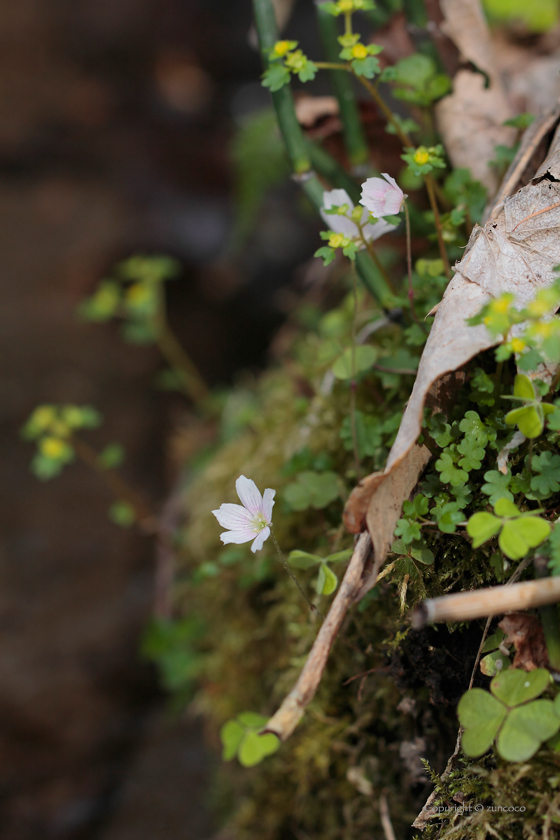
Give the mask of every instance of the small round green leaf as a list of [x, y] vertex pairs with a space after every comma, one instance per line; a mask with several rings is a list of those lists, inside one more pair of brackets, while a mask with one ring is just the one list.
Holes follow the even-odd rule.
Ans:
[[530, 378], [524, 374], [517, 374], [515, 378], [514, 387], [514, 395], [517, 397], [529, 400], [534, 400], [536, 396], [533, 384]]
[[487, 512], [479, 512], [470, 517], [467, 524], [467, 532], [473, 541], [473, 548], [477, 548], [485, 542], [494, 536], [499, 532], [502, 525], [501, 521], [495, 516]]
[[548, 700], [538, 700], [518, 707], [511, 710], [508, 715], [498, 738], [497, 747], [499, 753], [505, 760], [518, 762], [530, 759], [540, 746], [542, 742], [555, 735], [560, 727], [560, 720], [554, 711], [553, 703]]
[[222, 758], [227, 761], [231, 760], [235, 756], [245, 733], [245, 729], [235, 720], [229, 720], [220, 728], [220, 737], [223, 747]]
[[293, 550], [288, 556], [288, 563], [295, 568], [306, 570], [322, 562], [322, 558], [320, 556], [297, 550]]
[[238, 715], [237, 720], [246, 727], [257, 729], [262, 729], [267, 722], [268, 718], [255, 712], [247, 711], [248, 712], [243, 712]]
[[241, 764], [245, 767], [250, 767], [257, 764], [269, 755], [277, 751], [281, 743], [277, 736], [271, 733], [260, 735], [255, 731], [248, 731], [242, 741], [238, 751], [238, 758]]
[[472, 757], [477, 757], [483, 754], [488, 750], [497, 734], [507, 713], [507, 708], [488, 692], [481, 689], [475, 688], [463, 695], [458, 706], [458, 714], [461, 725], [466, 729], [462, 739], [462, 746], [466, 754]]
[[337, 577], [328, 566], [326, 563], [322, 563], [319, 572], [317, 584], [317, 593], [324, 595], [330, 595], [336, 590], [338, 583]]
[[[377, 352], [375, 348], [366, 345], [354, 347], [354, 375], [357, 375], [371, 368], [377, 358]], [[351, 379], [353, 375], [352, 366], [352, 348], [348, 348], [335, 362], [332, 368], [332, 372], [336, 378], [343, 380]]]
[[494, 678], [490, 685], [490, 690], [497, 698], [510, 707], [514, 707], [538, 697], [550, 684], [551, 678], [548, 670], [542, 668], [528, 672], [518, 669], [509, 669]]

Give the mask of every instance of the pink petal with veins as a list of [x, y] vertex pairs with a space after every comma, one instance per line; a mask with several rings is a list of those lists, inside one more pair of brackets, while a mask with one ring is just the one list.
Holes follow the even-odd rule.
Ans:
[[239, 497], [244, 507], [254, 515], [261, 512], [263, 499], [254, 481], [242, 475], [236, 480], [236, 489]]

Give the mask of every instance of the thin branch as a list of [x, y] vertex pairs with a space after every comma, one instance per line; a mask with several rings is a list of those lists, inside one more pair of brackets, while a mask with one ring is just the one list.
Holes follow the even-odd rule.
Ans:
[[371, 547], [371, 539], [368, 532], [364, 532], [359, 537], [337, 594], [315, 640], [301, 673], [294, 687], [284, 700], [278, 710], [268, 722], [263, 732], [271, 732], [284, 741], [292, 734], [303, 715], [306, 708], [313, 699], [321, 680], [327, 661], [330, 650], [336, 638], [346, 614], [361, 584], [362, 575]]
[[382, 791], [379, 799], [380, 817], [383, 830], [385, 836], [385, 840], [397, 840], [392, 825], [386, 792]]

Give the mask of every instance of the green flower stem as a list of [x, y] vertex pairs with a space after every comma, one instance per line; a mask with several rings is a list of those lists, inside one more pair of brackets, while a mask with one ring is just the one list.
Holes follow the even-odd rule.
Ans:
[[[345, 67], [338, 69], [331, 69], [330, 78], [333, 89], [339, 105], [339, 111], [342, 124], [345, 143], [350, 162], [354, 167], [368, 162], [369, 156], [368, 146], [360, 117], [352, 84]], [[325, 12], [318, 5], [317, 10], [319, 30], [325, 54], [329, 62], [336, 64], [340, 48], [337, 39], [338, 30], [335, 18]]]
[[450, 280], [452, 275], [448, 257], [443, 238], [442, 226], [434, 188], [434, 181], [431, 175], [429, 174], [425, 176], [425, 182], [432, 211], [433, 211], [439, 249], [441, 258], [444, 264], [444, 268], [446, 276]]
[[372, 249], [373, 257], [369, 250], [362, 250], [357, 253], [355, 261], [358, 274], [365, 287], [369, 292], [378, 302], [385, 311], [389, 312], [397, 307], [398, 303], [390, 287], [385, 278], [386, 274], [376, 254]]
[[355, 263], [353, 263], [352, 278], [353, 310], [351, 332], [351, 371], [350, 394], [350, 412], [353, 452], [355, 461], [356, 475], [358, 483], [361, 478], [361, 471], [356, 424], [356, 390], [357, 386], [356, 379], [356, 327], [358, 312], [358, 301]]
[[421, 328], [426, 333], [426, 328], [419, 320], [416, 314], [414, 306], [414, 293], [412, 281], [412, 270], [411, 247], [411, 237], [409, 213], [406, 201], [403, 201], [403, 207], [405, 212], [407, 247], [407, 263], [408, 285], [408, 295], [410, 308], [413, 319]]
[[[290, 87], [286, 86], [271, 94], [280, 128], [294, 172], [298, 175], [302, 176], [300, 180], [302, 188], [314, 206], [319, 210], [323, 205], [323, 187], [318, 179], [310, 169], [310, 159], [309, 148], [295, 114], [292, 94]], [[366, 253], [362, 254], [357, 262], [357, 267], [360, 278], [366, 287], [382, 307], [390, 309], [395, 307], [393, 293]], [[272, 49], [278, 38], [278, 34], [271, 0], [253, 0], [255, 21], [262, 52]], [[349, 69], [344, 65], [337, 65], [337, 69]], [[321, 160], [325, 160], [325, 152]]]
[[[288, 85], [271, 94], [279, 125], [294, 172], [300, 174], [308, 172], [311, 167], [306, 141], [296, 116], [292, 93]], [[264, 54], [273, 48], [278, 39], [278, 32], [273, 8], [271, 0], [253, 0], [255, 20], [261, 50]]]
[[200, 405], [207, 401], [210, 395], [209, 389], [194, 364], [185, 352], [182, 346], [165, 321], [157, 325], [156, 342], [160, 351], [171, 367], [180, 378], [185, 391], [195, 404]]
[[390, 279], [371, 242], [365, 237], [362, 224], [360, 222], [356, 222], [362, 241], [366, 247], [367, 251], [379, 273], [387, 285], [389, 289], [392, 289], [392, 285]]
[[159, 290], [159, 303], [153, 323], [156, 343], [161, 353], [180, 379], [184, 390], [194, 403], [200, 406], [207, 402], [210, 395], [210, 391], [195, 365], [185, 351], [168, 324], [166, 315], [165, 298], [161, 284]]
[[281, 550], [275, 535], [271, 527], [271, 536], [278, 555], [283, 565], [289, 576], [295, 583], [298, 589], [312, 612], [323, 618], [323, 617], [317, 608], [315, 604], [313, 604], [304, 591], [297, 578], [291, 569], [282, 551]]
[[[360, 189], [354, 180], [343, 167], [341, 167], [335, 159], [317, 143], [309, 142], [308, 149], [312, 164], [314, 169], [330, 183], [334, 187], [345, 189], [348, 194], [354, 203], [358, 203], [360, 199]], [[322, 191], [321, 193], [320, 207], [322, 205]]]
[[[540, 606], [539, 612], [543, 628], [550, 665], [555, 671], [560, 672], [560, 624], [557, 604], [550, 604], [545, 606]], [[548, 577], [547, 564], [547, 557], [537, 554], [533, 560], [536, 576], [538, 578], [544, 578]]]
[[408, 147], [415, 146], [409, 135], [400, 126], [389, 107], [378, 92], [377, 87], [364, 77], [357, 74], [353, 71], [351, 67], [347, 67], [358, 81], [370, 94], [388, 121], [394, 128], [396, 133], [404, 147]]
[[105, 468], [100, 464], [98, 454], [89, 444], [72, 435], [71, 444], [79, 458], [89, 467], [100, 475], [117, 501], [125, 501], [133, 508], [138, 526], [146, 534], [154, 534], [157, 530], [157, 520], [154, 514], [143, 500], [124, 480], [115, 470]]

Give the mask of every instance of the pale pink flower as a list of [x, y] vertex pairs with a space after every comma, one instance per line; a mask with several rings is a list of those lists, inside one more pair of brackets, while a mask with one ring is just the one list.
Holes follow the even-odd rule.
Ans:
[[221, 526], [230, 529], [221, 534], [220, 538], [224, 544], [234, 543], [239, 544], [253, 540], [251, 550], [255, 552], [261, 549], [265, 541], [269, 537], [272, 514], [273, 500], [276, 490], [266, 489], [263, 497], [254, 482], [242, 475], [236, 480], [236, 489], [243, 506], [235, 504], [223, 503], [218, 510], [212, 511]]
[[361, 204], [369, 210], [374, 217], [379, 218], [389, 215], [395, 215], [400, 212], [405, 196], [402, 190], [393, 178], [386, 173], [382, 173], [384, 179], [375, 177], [369, 178], [362, 186], [362, 191]]
[[[359, 230], [355, 222], [350, 218], [354, 205], [347, 192], [343, 188], [323, 192], [323, 208], [320, 213], [324, 221], [333, 232], [342, 234], [353, 240], [360, 236]], [[368, 211], [364, 209], [360, 221], [363, 227], [364, 238], [368, 241], [374, 241], [386, 233], [395, 229], [395, 227], [382, 219], [373, 224], [367, 223], [369, 216]], [[324, 211], [347, 204], [348, 209], [345, 215], [328, 214]]]

